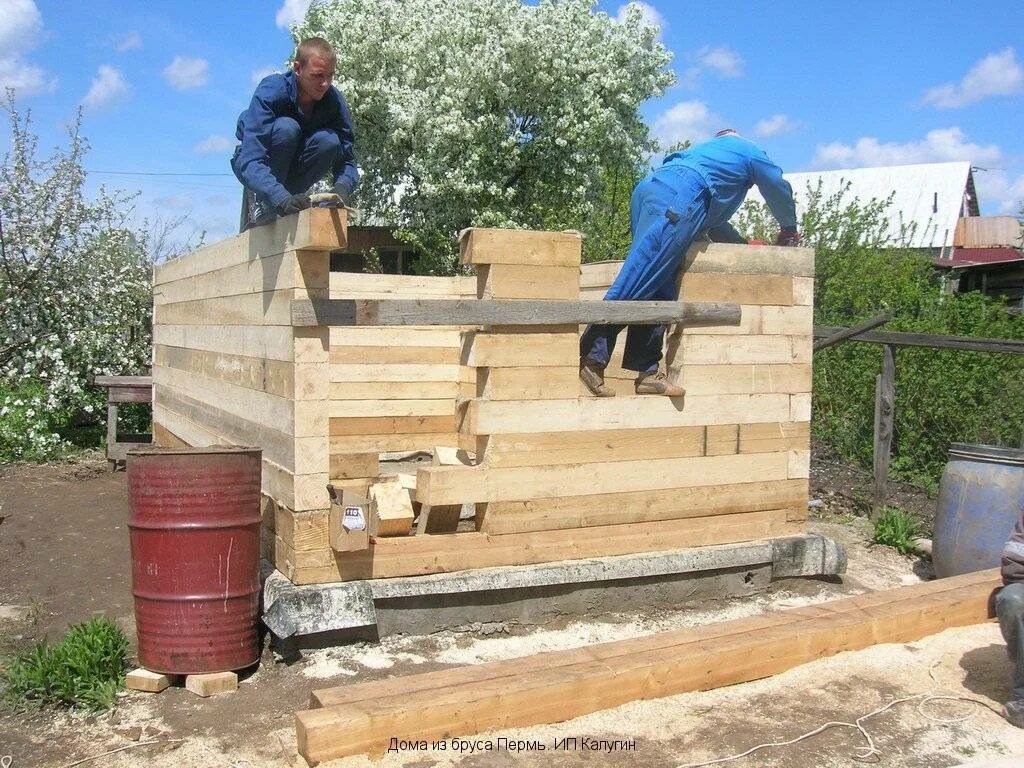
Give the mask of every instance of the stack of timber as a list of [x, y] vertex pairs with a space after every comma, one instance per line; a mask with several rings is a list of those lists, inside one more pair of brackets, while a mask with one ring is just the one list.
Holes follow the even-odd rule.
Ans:
[[263, 448], [263, 491], [267, 499], [294, 512], [328, 509], [328, 356], [327, 328], [292, 328], [289, 305], [293, 299], [328, 297], [330, 252], [346, 245], [347, 218], [344, 209], [315, 209], [262, 226], [154, 267], [154, 439], [157, 444], [203, 446], [229, 443]]
[[416, 742], [467, 736], [483, 732], [558, 722], [633, 701], [716, 688], [768, 677], [813, 660], [882, 643], [908, 643], [946, 629], [986, 622], [992, 615], [991, 596], [1002, 583], [996, 569], [754, 617], [538, 655], [314, 691], [310, 709], [296, 714], [297, 743], [300, 754], [311, 764], [350, 755], [383, 752], [393, 740]]
[[[330, 328], [330, 394], [331, 478], [338, 481], [377, 477], [377, 455], [392, 452], [429, 451], [436, 445], [457, 445], [456, 405], [461, 393], [472, 396], [473, 381], [464, 381], [466, 370], [460, 365], [461, 331], [458, 326], [405, 327], [335, 326]], [[453, 299], [473, 294], [472, 278], [344, 273], [332, 273], [330, 280], [330, 297], [336, 299]]]

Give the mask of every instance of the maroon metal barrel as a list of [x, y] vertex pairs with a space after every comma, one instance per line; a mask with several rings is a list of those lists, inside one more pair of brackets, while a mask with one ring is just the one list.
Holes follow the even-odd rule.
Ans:
[[219, 446], [203, 448], [138, 448], [128, 452], [127, 469], [131, 509], [129, 521], [139, 664], [150, 671], [174, 674], [190, 674], [241, 669], [259, 661], [257, 625], [259, 596], [261, 449]]

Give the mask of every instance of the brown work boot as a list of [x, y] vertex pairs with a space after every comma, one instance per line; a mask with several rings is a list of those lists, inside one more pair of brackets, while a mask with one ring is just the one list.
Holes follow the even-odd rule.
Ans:
[[587, 358], [581, 358], [579, 370], [579, 378], [591, 393], [598, 397], [611, 397], [615, 395], [615, 391], [604, 384], [604, 367], [601, 366]]
[[635, 390], [637, 395], [660, 395], [670, 397], [681, 397], [685, 395], [685, 390], [669, 381], [665, 373], [660, 371], [639, 375], [635, 380]]

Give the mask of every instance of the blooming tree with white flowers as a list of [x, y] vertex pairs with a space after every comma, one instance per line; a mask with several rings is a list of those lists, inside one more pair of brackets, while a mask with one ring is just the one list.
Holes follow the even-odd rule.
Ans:
[[535, 5], [509, 0], [330, 0], [313, 4], [293, 32], [295, 39], [321, 35], [333, 44], [338, 54], [335, 82], [351, 106], [356, 134], [356, 153], [363, 171], [358, 204], [375, 219], [399, 225], [399, 235], [422, 252], [421, 271], [443, 273], [455, 270], [454, 234], [466, 226], [592, 229], [611, 178], [632, 177], [655, 146], [638, 111], [643, 101], [661, 94], [675, 78], [668, 66], [671, 56], [635, 5], [622, 23], [595, 9], [593, 0], [541, 0]]
[[62, 434], [74, 418], [94, 413], [104, 400], [102, 393], [86, 387], [89, 374], [134, 374], [148, 367], [150, 352], [151, 265], [144, 239], [131, 232], [125, 220], [131, 209], [130, 198], [100, 191], [93, 201], [84, 196], [85, 172], [81, 161], [88, 148], [76, 122], [71, 129], [67, 148], [41, 159], [37, 157], [37, 140], [32, 132], [30, 118], [20, 116], [9, 91], [7, 104], [13, 142], [0, 167], [0, 424], [0, 461], [46, 459], [60, 454], [69, 446]]

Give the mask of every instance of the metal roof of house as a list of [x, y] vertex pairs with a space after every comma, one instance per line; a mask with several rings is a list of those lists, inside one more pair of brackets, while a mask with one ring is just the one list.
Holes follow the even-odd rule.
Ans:
[[932, 260], [935, 266], [943, 268], [968, 268], [1003, 264], [1018, 263], [1024, 261], [1024, 253], [1014, 248], [1003, 247], [985, 248], [957, 248], [952, 250], [951, 258], [939, 258]]
[[[786, 173], [785, 177], [793, 186], [799, 217], [806, 209], [809, 185], [813, 191], [820, 180], [822, 196], [826, 198], [836, 193], [849, 183], [849, 190], [843, 199], [858, 199], [864, 204], [873, 199], [883, 200], [893, 195], [892, 203], [888, 210], [890, 243], [895, 246], [913, 248], [939, 248], [952, 246], [958, 219], [962, 216], [978, 216], [979, 210], [970, 163], [965, 161], [796, 173]], [[755, 188], [750, 191], [749, 199], [763, 201]], [[904, 227], [908, 227], [909, 236], [899, 237]]]

